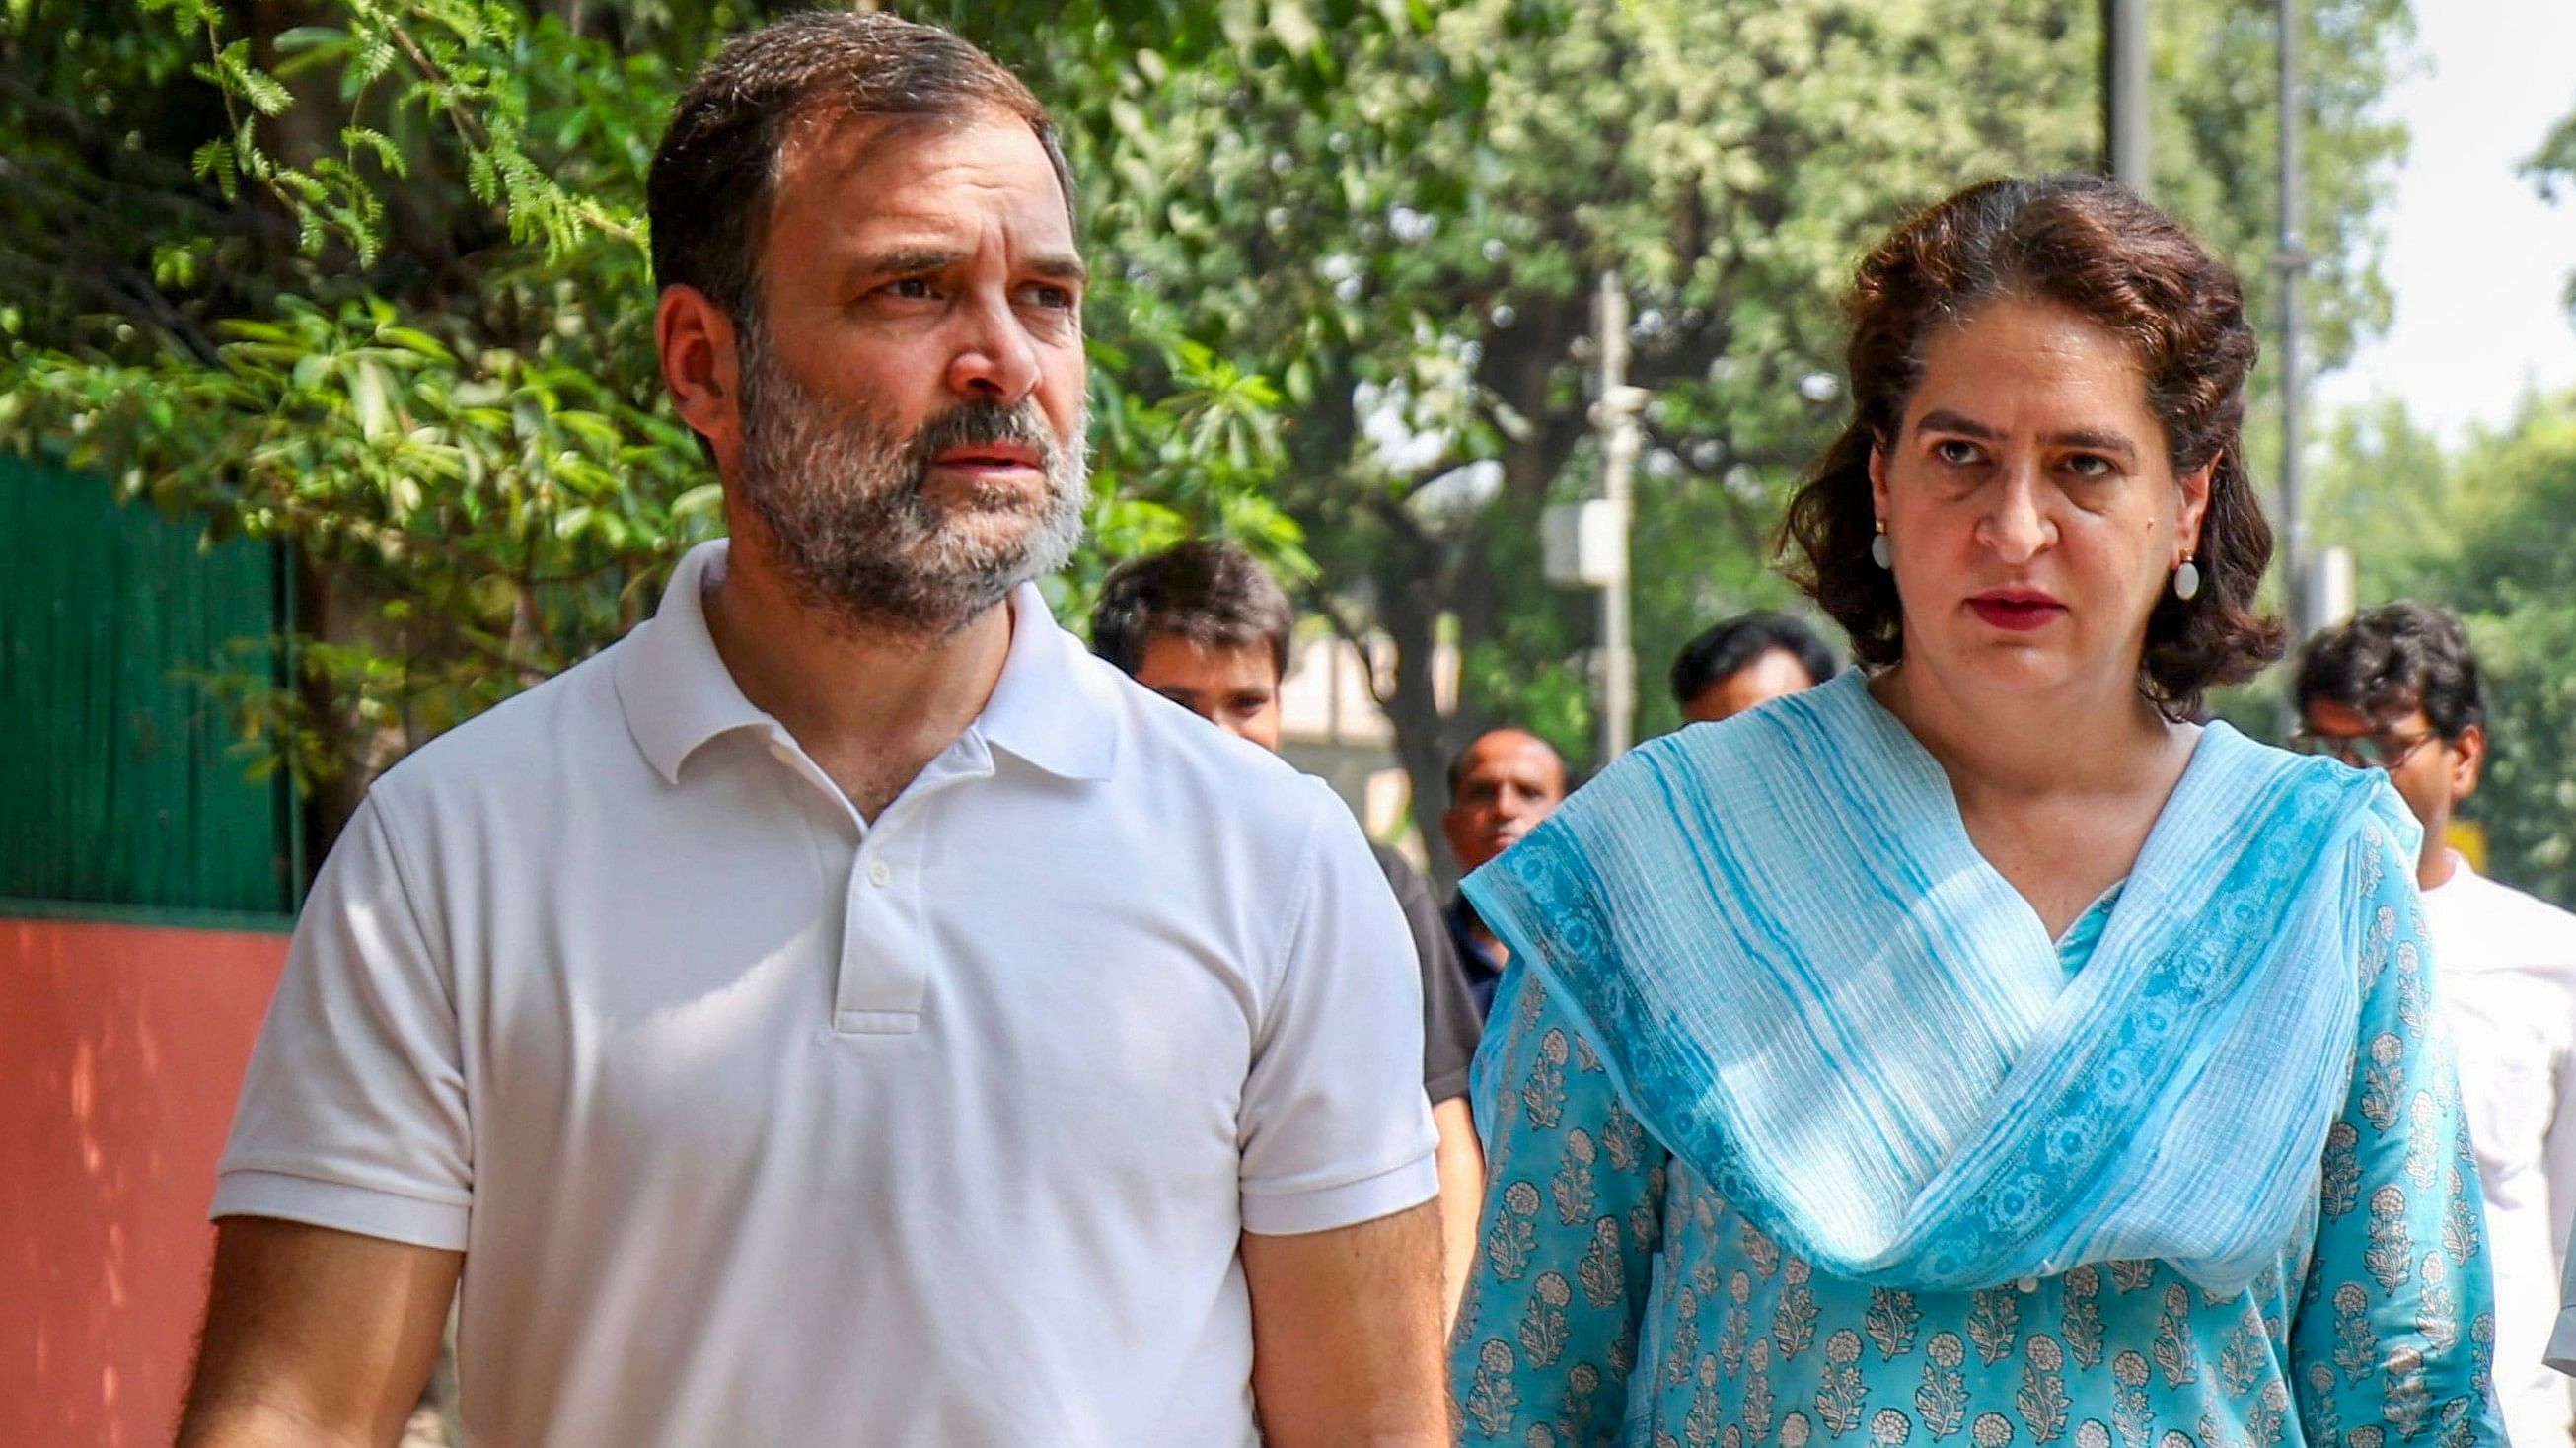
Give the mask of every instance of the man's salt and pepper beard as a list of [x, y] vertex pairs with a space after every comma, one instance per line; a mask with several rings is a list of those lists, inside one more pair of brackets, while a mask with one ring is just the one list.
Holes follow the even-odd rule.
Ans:
[[[963, 403], [928, 419], [907, 438], [866, 408], [819, 398], [787, 374], [756, 320], [737, 327], [743, 444], [738, 489], [769, 531], [782, 575], [800, 601], [871, 632], [944, 638], [1004, 599], [1017, 584], [1063, 568], [1083, 534], [1087, 482], [1087, 405], [1070, 447], [1058, 441], [1033, 396], [1010, 408], [992, 400]], [[1027, 511], [1017, 490], [951, 504], [934, 500], [926, 493], [932, 460], [951, 447], [1012, 442], [1036, 451], [1047, 483], [1045, 495], [1023, 532], [997, 541], [975, 538], [953, 524], [978, 508]]]

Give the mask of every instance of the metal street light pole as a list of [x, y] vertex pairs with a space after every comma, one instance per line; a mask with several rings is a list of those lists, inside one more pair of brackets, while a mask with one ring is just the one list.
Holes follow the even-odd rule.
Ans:
[[2286, 618], [2294, 640], [2304, 639], [2308, 628], [2305, 570], [2307, 543], [2301, 508], [2301, 408], [2303, 384], [2300, 350], [2302, 328], [2301, 285], [2310, 263], [2301, 235], [2301, 200], [2304, 182], [2301, 161], [2297, 47], [2300, 19], [2296, 0], [2278, 0], [2279, 230], [2274, 266], [2281, 281], [2282, 309], [2280, 350], [2282, 435], [2278, 502], [2282, 521], [2281, 574]]
[[2146, 0], [2103, 0], [2103, 74], [2106, 166], [2110, 177], [2138, 195], [2147, 197], [2151, 188], [2148, 96], [2151, 76], [2151, 53]]
[[1627, 384], [1629, 309], [1616, 270], [1601, 273], [1594, 303], [1593, 331], [1598, 349], [1599, 389], [1590, 419], [1600, 438], [1603, 460], [1601, 489], [1615, 539], [1602, 571], [1599, 624], [1600, 665], [1600, 751], [1605, 765], [1631, 747], [1636, 694], [1635, 667], [1631, 637], [1630, 546], [1634, 466], [1642, 448], [1638, 418], [1648, 395]]

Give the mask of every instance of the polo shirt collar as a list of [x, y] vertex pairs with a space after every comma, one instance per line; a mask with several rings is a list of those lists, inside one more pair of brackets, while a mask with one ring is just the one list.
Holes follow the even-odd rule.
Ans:
[[[749, 728], [784, 737], [780, 724], [744, 697], [714, 646], [704, 613], [704, 589], [723, 575], [728, 543], [722, 538], [697, 545], [678, 564], [653, 619], [617, 648], [614, 663], [616, 688], [631, 736], [646, 759], [667, 783], [677, 784], [683, 765], [699, 746], [723, 734]], [[1037, 585], [1028, 582], [1011, 594], [1012, 637], [996, 687], [969, 733], [1042, 770], [1068, 779], [1107, 780], [1114, 769], [1118, 739], [1117, 680], [1056, 623]]]
[[1011, 595], [1013, 635], [1001, 674], [976, 726], [991, 746], [1061, 778], [1100, 781], [1111, 778], [1117, 756], [1120, 676], [1057, 624], [1037, 584], [1024, 582]]
[[619, 646], [615, 662], [615, 684], [631, 737], [652, 767], [669, 783], [677, 785], [683, 764], [698, 747], [719, 735], [747, 728], [781, 734], [780, 725], [743, 696], [713, 643], [704, 612], [704, 591], [709, 582], [722, 577], [729, 543], [719, 538], [693, 547], [676, 567], [652, 620]]

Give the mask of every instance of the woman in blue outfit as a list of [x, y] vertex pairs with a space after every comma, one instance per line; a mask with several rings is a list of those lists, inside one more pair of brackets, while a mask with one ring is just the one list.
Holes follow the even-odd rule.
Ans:
[[1861, 264], [1853, 302], [1853, 420], [1793, 502], [1786, 531], [1804, 586], [1848, 631], [1864, 669], [1724, 723], [1691, 728], [1623, 758], [1466, 888], [1514, 961], [1478, 1064], [1475, 1099], [1491, 1162], [1482, 1251], [1454, 1344], [1454, 1385], [1469, 1443], [2153, 1448], [2503, 1443], [2487, 1390], [2493, 1321], [2479, 1200], [2413, 884], [2414, 824], [2380, 775], [2282, 753], [2192, 717], [2206, 687], [2245, 679], [2283, 645], [2253, 600], [2272, 545], [2240, 453], [2245, 379], [2257, 352], [2236, 279], [2164, 214], [2099, 179], [2056, 178], [1979, 185], [1906, 222]]

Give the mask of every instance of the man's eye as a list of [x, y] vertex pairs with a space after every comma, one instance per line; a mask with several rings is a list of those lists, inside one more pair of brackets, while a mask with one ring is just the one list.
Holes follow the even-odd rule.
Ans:
[[882, 290], [888, 295], [908, 299], [926, 299], [935, 295], [933, 285], [929, 279], [920, 277], [907, 277], [890, 283]]
[[1028, 304], [1049, 309], [1071, 309], [1075, 304], [1075, 297], [1068, 288], [1049, 284], [1037, 284], [1024, 289], [1023, 295]]

